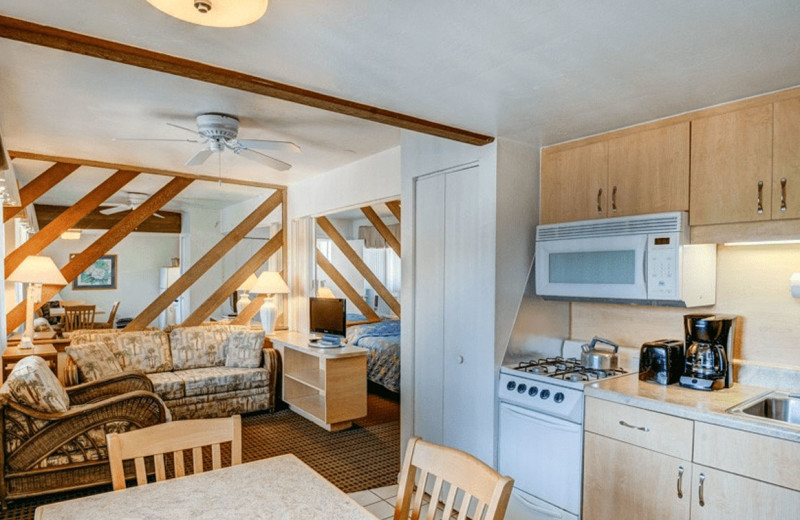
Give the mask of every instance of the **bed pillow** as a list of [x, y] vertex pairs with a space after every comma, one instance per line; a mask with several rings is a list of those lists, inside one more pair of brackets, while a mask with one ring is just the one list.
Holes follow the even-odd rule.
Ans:
[[34, 355], [28, 356], [17, 362], [4, 385], [11, 396], [15, 401], [23, 405], [45, 413], [53, 413], [64, 412], [69, 409], [69, 398], [64, 388], [43, 358]]
[[262, 351], [264, 344], [265, 335], [264, 331], [235, 330], [231, 332], [223, 345], [226, 356], [225, 367], [251, 368], [256, 368], [261, 365]]
[[87, 343], [75, 346], [69, 346], [64, 349], [77, 366], [82, 381], [86, 382], [93, 381], [121, 373], [123, 370], [111, 350], [104, 343], [97, 342], [93, 343]]

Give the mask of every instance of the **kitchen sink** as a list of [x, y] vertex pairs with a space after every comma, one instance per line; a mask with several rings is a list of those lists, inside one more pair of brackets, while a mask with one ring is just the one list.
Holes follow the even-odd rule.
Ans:
[[780, 422], [791, 425], [800, 426], [800, 394], [791, 394], [780, 392], [772, 392], [739, 404], [728, 410], [731, 413], [735, 414], [746, 415], [757, 418]]

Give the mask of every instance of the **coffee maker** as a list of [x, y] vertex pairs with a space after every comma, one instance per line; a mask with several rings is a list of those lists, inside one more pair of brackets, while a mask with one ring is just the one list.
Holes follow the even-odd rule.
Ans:
[[686, 337], [685, 364], [683, 374], [680, 378], [679, 384], [685, 387], [703, 390], [713, 390], [733, 387], [733, 370], [732, 363], [734, 351], [735, 325], [738, 317], [703, 314], [684, 315], [684, 325]]

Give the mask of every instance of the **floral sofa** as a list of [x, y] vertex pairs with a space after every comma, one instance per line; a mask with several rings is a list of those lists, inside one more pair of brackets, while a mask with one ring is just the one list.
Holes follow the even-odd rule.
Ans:
[[253, 331], [244, 326], [223, 325], [176, 328], [168, 332], [149, 330], [134, 332], [122, 332], [111, 330], [89, 330], [76, 332], [66, 350], [68, 356], [66, 368], [68, 384], [97, 379], [125, 371], [143, 372], [153, 384], [154, 392], [163, 399], [174, 420], [207, 417], [220, 417], [257, 411], [274, 409], [280, 356], [273, 348], [264, 348], [264, 333]]

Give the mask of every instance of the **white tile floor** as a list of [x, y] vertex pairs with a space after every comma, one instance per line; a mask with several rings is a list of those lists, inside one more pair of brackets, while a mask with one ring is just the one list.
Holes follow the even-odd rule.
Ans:
[[[381, 520], [393, 519], [394, 508], [398, 487], [397, 485], [382, 487], [350, 493], [349, 496]], [[428, 508], [428, 499], [427, 494], [423, 500], [423, 505], [420, 512], [420, 518], [425, 518]], [[440, 510], [436, 518], [440, 519], [442, 515]]]

